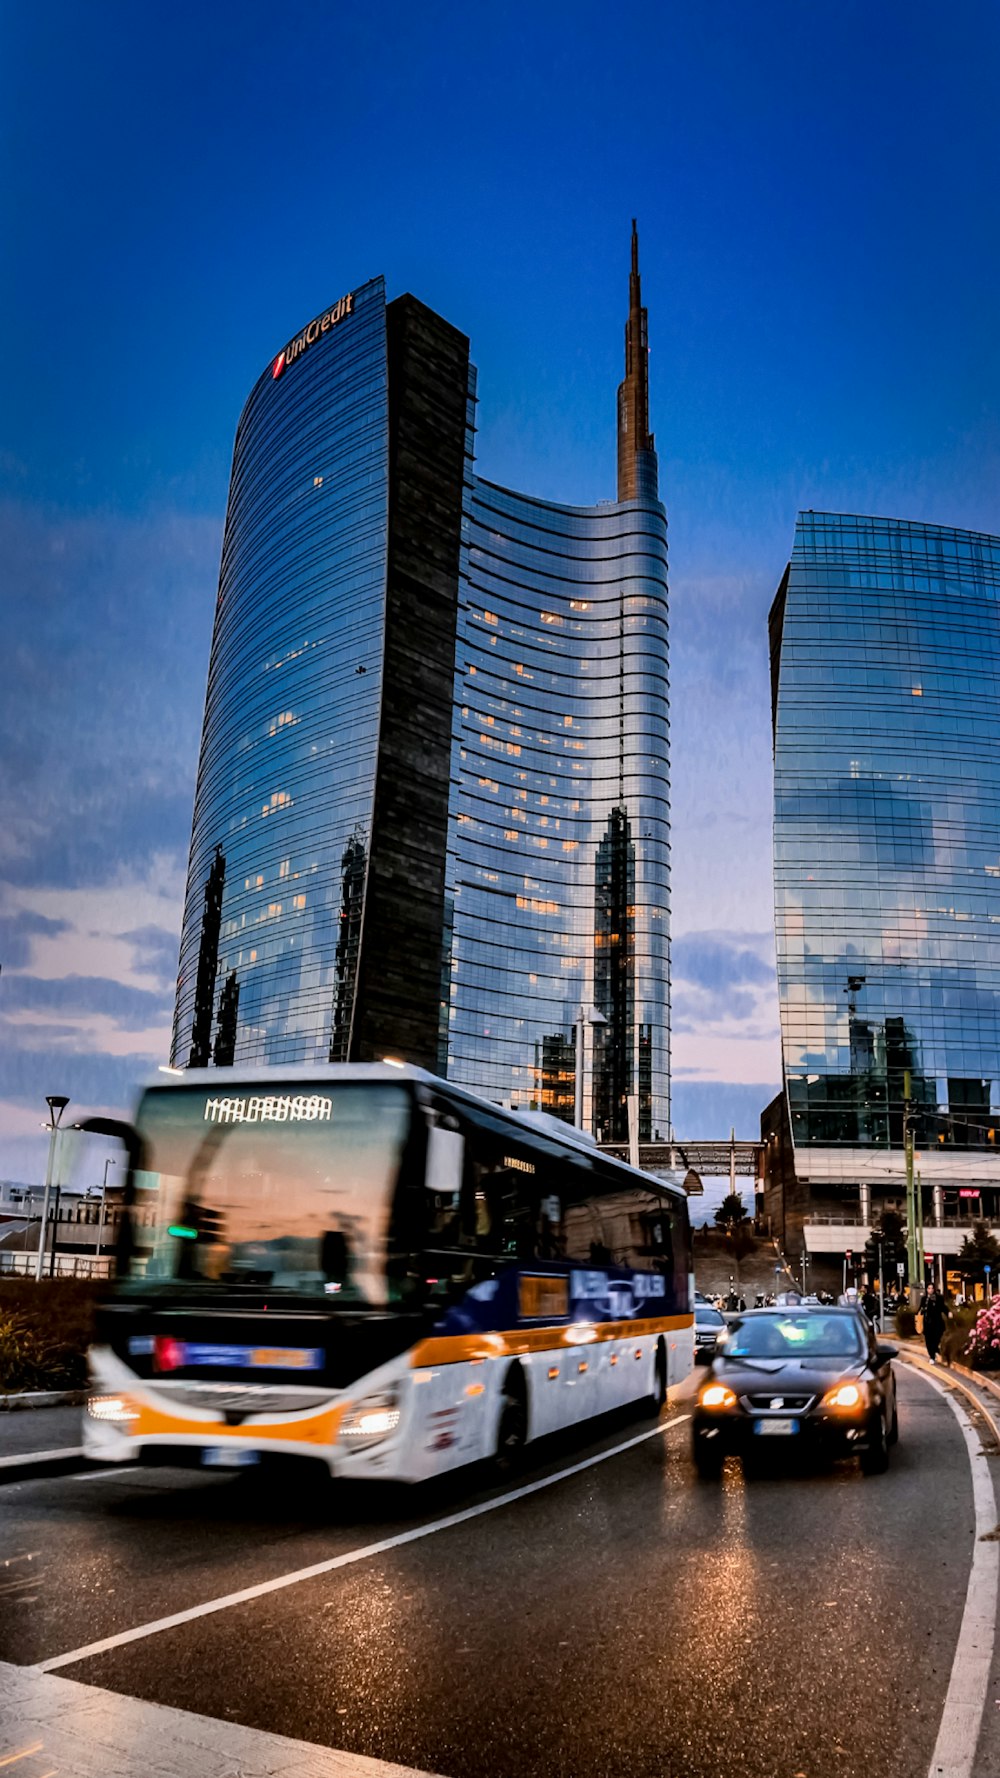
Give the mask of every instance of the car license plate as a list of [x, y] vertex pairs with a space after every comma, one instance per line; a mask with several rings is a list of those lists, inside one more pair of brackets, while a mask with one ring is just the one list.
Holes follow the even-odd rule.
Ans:
[[202, 1466], [235, 1468], [255, 1465], [260, 1461], [260, 1455], [258, 1451], [238, 1446], [224, 1446], [220, 1447], [205, 1447], [202, 1451]]
[[787, 1418], [770, 1418], [757, 1420], [755, 1424], [755, 1433], [764, 1436], [787, 1436], [796, 1434], [799, 1429], [799, 1423], [797, 1419]]

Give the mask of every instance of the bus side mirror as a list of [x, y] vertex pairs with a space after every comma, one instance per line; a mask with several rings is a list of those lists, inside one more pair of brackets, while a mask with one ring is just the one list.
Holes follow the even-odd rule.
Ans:
[[459, 1193], [461, 1189], [464, 1163], [464, 1138], [460, 1132], [434, 1125], [428, 1130], [427, 1164], [425, 1182], [428, 1188], [440, 1193]]

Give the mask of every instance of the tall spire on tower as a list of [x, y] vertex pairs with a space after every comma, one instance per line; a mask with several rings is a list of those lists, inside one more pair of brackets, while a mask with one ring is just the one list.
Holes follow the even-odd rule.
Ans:
[[648, 359], [648, 333], [647, 310], [642, 306], [638, 254], [637, 223], [632, 218], [631, 267], [629, 286], [629, 315], [625, 330], [625, 376], [618, 390], [618, 501], [658, 497], [658, 477], [653, 434], [649, 430]]

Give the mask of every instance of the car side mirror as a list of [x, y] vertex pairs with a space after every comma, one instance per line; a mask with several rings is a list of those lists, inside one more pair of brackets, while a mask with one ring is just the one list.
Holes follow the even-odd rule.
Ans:
[[879, 1363], [887, 1363], [898, 1358], [898, 1349], [890, 1344], [877, 1343], [876, 1348], [876, 1356]]

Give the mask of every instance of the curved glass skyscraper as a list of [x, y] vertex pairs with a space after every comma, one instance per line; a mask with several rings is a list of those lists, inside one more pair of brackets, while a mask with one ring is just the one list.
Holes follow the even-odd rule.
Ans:
[[475, 378], [465, 337], [408, 296], [386, 305], [381, 279], [348, 293], [286, 345], [257, 380], [237, 429], [198, 778], [173, 1043], [174, 1063], [303, 1063], [400, 1053], [507, 1103], [579, 1117], [609, 1140], [628, 1136], [628, 1100], [636, 1100], [640, 1135], [669, 1134], [669, 831], [666, 528], [648, 419], [647, 344], [634, 228], [625, 374], [618, 396], [618, 501], [593, 508], [560, 507], [496, 488], [473, 474]]
[[669, 832], [666, 535], [664, 511], [654, 499], [588, 509], [555, 507], [476, 481], [470, 495], [459, 636], [462, 682], [457, 710], [456, 817], [453, 840], [454, 920], [447, 1062], [449, 1075], [507, 1102], [573, 1117], [578, 1022], [586, 1049], [584, 1122], [610, 1140], [627, 1138], [627, 1098], [636, 1095], [643, 1139], [668, 1131]]

